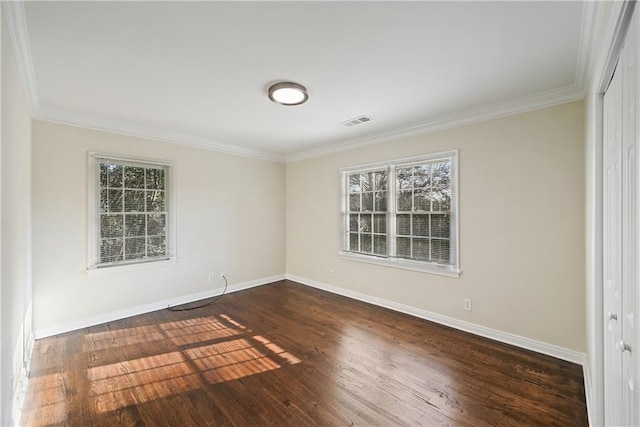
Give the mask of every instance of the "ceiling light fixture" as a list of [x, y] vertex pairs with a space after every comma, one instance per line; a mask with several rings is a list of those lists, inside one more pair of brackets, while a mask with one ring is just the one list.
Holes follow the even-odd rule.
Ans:
[[268, 91], [268, 95], [271, 101], [278, 104], [289, 106], [293, 106], [302, 104], [308, 100], [308, 96], [306, 88], [299, 84], [291, 82], [280, 82], [269, 87]]

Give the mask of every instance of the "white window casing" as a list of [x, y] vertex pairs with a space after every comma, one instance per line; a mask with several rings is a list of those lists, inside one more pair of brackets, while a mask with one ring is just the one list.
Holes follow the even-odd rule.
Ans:
[[153, 268], [175, 263], [177, 259], [176, 239], [175, 167], [173, 162], [103, 153], [89, 152], [88, 157], [88, 239], [87, 274], [99, 274]]
[[[426, 155], [342, 168], [342, 244], [339, 256], [345, 259], [453, 277], [460, 277], [459, 250], [458, 151], [451, 150]], [[383, 212], [375, 202], [383, 198], [386, 192], [386, 206]], [[382, 227], [383, 215], [385, 221], [386, 227]]]

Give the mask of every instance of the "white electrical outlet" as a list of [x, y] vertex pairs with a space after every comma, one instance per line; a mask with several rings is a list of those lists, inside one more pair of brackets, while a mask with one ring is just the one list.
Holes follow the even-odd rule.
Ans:
[[214, 272], [210, 272], [212, 273], [209, 273], [208, 277], [208, 281], [211, 282], [215, 281], [216, 277], [216, 274]]
[[226, 274], [227, 273], [224, 272], [220, 273], [220, 275], [221, 280], [224, 276], [226, 279]]
[[472, 300], [468, 298], [464, 298], [466, 299], [463, 299], [463, 309], [466, 311], [472, 311]]

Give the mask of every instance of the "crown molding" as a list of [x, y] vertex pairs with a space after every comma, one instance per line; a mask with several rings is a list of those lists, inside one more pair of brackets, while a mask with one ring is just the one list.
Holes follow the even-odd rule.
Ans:
[[357, 148], [435, 132], [466, 125], [578, 100], [584, 98], [585, 92], [582, 86], [572, 84], [566, 86], [532, 95], [456, 113], [406, 127], [394, 129], [371, 137], [342, 142], [285, 156], [216, 142], [202, 137], [163, 130], [152, 127], [140, 126], [129, 122], [107, 119], [91, 115], [63, 110], [58, 108], [39, 107], [32, 112], [34, 119], [64, 124], [187, 146], [273, 162], [294, 162], [328, 155]]
[[61, 109], [41, 106], [40, 104], [32, 58], [24, 5], [24, 1], [1, 0], [2, 11], [5, 18], [20, 76], [27, 95], [28, 104], [32, 118], [47, 121], [149, 139], [246, 157], [276, 162], [284, 162], [284, 156], [272, 153], [219, 143], [202, 137], [174, 132], [170, 132], [156, 128], [136, 125], [125, 121], [119, 121], [68, 111]]
[[468, 110], [462, 112], [444, 116], [418, 124], [385, 132], [370, 138], [364, 138], [330, 145], [315, 149], [304, 151], [285, 156], [287, 163], [300, 161], [328, 155], [353, 149], [431, 133], [457, 127], [494, 119], [583, 99], [585, 95], [584, 87], [572, 84], [566, 86], [532, 95]]
[[282, 163], [286, 159], [282, 155], [225, 144], [219, 143], [203, 137], [181, 133], [168, 131], [152, 127], [138, 125], [124, 121], [108, 119], [92, 115], [68, 111], [57, 108], [39, 107], [33, 113], [34, 119], [113, 133], [140, 138], [192, 147], [234, 155], [262, 160]]
[[533, 95], [448, 115], [384, 132], [373, 137], [366, 137], [290, 154], [286, 156], [264, 151], [250, 149], [217, 142], [203, 137], [134, 124], [40, 105], [27, 28], [24, 5], [24, 1], [1, 0], [2, 12], [5, 16], [19, 71], [24, 84], [32, 117], [37, 119], [182, 145], [246, 157], [276, 162], [294, 162], [327, 155], [356, 148], [439, 131], [577, 100], [584, 97], [584, 84], [589, 76], [592, 59], [593, 42], [596, 31], [598, 8], [596, 2], [584, 2], [579, 51], [574, 84]]
[[6, 24], [7, 24], [15, 58], [27, 97], [29, 107], [32, 114], [39, 106], [39, 100], [30, 46], [23, 1], [16, 1], [2, 0], [1, 5]]

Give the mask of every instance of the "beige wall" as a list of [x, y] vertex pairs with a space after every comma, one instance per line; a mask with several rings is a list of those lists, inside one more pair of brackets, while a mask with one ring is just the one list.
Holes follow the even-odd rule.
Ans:
[[[34, 330], [58, 328], [88, 318], [209, 290], [213, 286], [207, 279], [210, 272], [226, 272], [230, 285], [285, 274], [285, 168], [283, 164], [251, 159], [149, 140], [41, 121], [33, 121], [33, 196]], [[91, 151], [175, 161], [177, 208], [177, 243], [179, 262], [170, 266], [124, 273], [87, 276], [87, 153]], [[223, 287], [219, 280], [214, 286]]]
[[2, 28], [1, 43], [2, 56], [1, 63], [1, 148], [0, 152], [1, 166], [1, 265], [0, 323], [1, 327], [0, 370], [1, 398], [0, 425], [11, 425], [11, 414], [14, 385], [24, 357], [22, 331], [28, 329], [30, 319], [25, 320], [31, 300], [31, 157], [31, 120], [26, 97], [19, 75], [5, 21], [0, 19]]
[[[485, 327], [581, 352], [585, 351], [584, 226], [584, 107], [582, 102], [575, 102], [413, 138], [375, 145], [287, 165], [287, 273], [304, 278], [476, 324]], [[446, 150], [459, 148], [460, 192], [460, 251], [462, 275], [457, 279], [340, 259], [338, 255], [341, 239], [341, 189], [339, 168], [343, 167]], [[462, 298], [473, 298], [473, 312], [462, 311]]]

